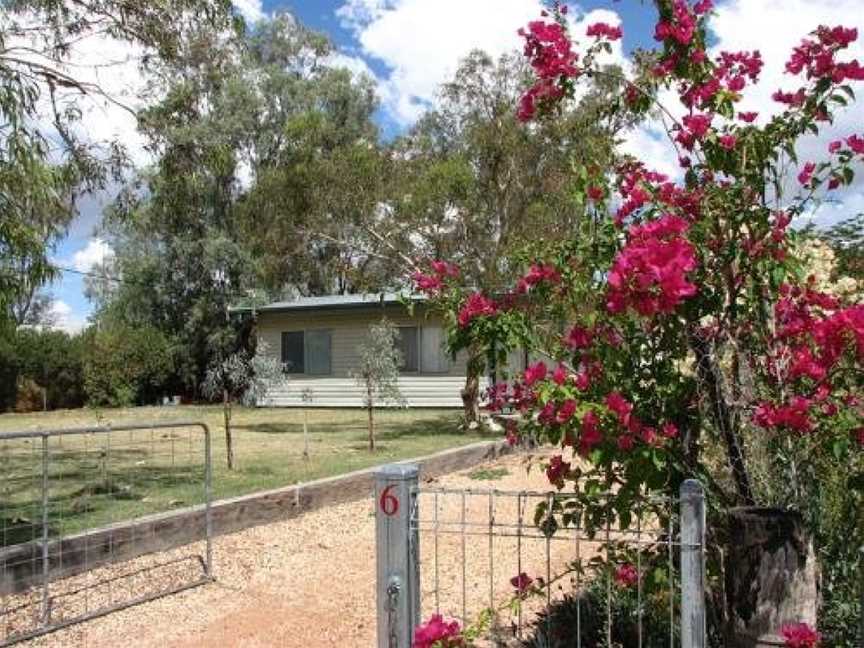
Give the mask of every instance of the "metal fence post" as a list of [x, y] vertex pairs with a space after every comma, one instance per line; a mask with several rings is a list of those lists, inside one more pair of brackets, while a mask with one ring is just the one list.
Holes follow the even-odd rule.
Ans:
[[419, 535], [416, 528], [412, 529], [412, 510], [419, 472], [418, 466], [413, 464], [392, 464], [381, 467], [375, 474], [376, 538], [377, 578], [376, 588], [378, 648], [411, 648], [414, 627], [420, 622], [419, 560]]
[[702, 486], [698, 481], [690, 479], [683, 482], [680, 488], [681, 539], [681, 634], [682, 648], [706, 648], [705, 573], [705, 562], [704, 558], [706, 525], [705, 498]]

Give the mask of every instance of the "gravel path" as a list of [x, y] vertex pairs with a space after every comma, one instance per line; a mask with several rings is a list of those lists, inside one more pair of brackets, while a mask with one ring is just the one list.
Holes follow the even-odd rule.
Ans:
[[[365, 500], [326, 508], [294, 519], [218, 538], [215, 544], [215, 583], [121, 611], [23, 644], [29, 646], [73, 646], [100, 647], [135, 646], [159, 648], [212, 646], [355, 647], [375, 645], [374, 591], [375, 573], [374, 520], [372, 501]], [[462, 555], [465, 551], [465, 605], [469, 614], [488, 604], [490, 594], [488, 537], [469, 537], [463, 549], [461, 535], [438, 536], [439, 602], [442, 612], [462, 616]], [[490, 482], [468, 478], [475, 469], [442, 477], [426, 486], [511, 490], [545, 490], [549, 487], [541, 470], [526, 471], [525, 456], [511, 456], [482, 467], [487, 469], [504, 468], [508, 473]], [[492, 543], [493, 597], [499, 605], [512, 592], [508, 579], [518, 571], [515, 539], [503, 538]], [[421, 545], [424, 591], [424, 614], [434, 610], [434, 542], [430, 533], [423, 533]], [[537, 575], [545, 570], [545, 541], [522, 541], [522, 571]], [[468, 498], [467, 519], [488, 520], [488, 497]], [[439, 519], [461, 520], [459, 497], [448, 497], [439, 502]], [[515, 498], [503, 498], [495, 504], [495, 519], [516, 519]], [[552, 546], [552, 564], [561, 564], [572, 556], [572, 547]], [[529, 524], [533, 514], [533, 502], [525, 516]], [[422, 517], [429, 519], [430, 508]]]

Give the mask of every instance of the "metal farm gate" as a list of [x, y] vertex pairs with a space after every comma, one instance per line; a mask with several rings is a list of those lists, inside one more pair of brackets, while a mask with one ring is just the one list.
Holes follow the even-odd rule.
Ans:
[[211, 471], [210, 431], [203, 423], [163, 423], [144, 426], [93, 427], [0, 434], [0, 645], [6, 645], [208, 582], [212, 579]]
[[[412, 464], [385, 465], [376, 475], [377, 611], [378, 648], [411, 648], [414, 628], [434, 614], [457, 619], [464, 625], [485, 618], [485, 627], [479, 646], [581, 647], [702, 648], [706, 647], [705, 585], [705, 497], [700, 482], [689, 480], [682, 485], [679, 497], [651, 498], [622, 522], [595, 525], [568, 508], [567, 525], [561, 523], [566, 494], [430, 488], [418, 486], [418, 468]], [[650, 577], [655, 587], [645, 586]]]

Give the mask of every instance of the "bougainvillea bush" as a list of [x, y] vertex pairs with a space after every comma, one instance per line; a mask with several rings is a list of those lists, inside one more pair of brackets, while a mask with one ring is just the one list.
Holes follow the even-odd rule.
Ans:
[[[854, 86], [864, 79], [864, 67], [844, 53], [859, 35], [845, 26], [816, 26], [789, 55], [785, 86], [773, 90], [779, 110], [773, 117], [739, 110], [742, 92], [759, 82], [763, 62], [759, 51], [709, 52], [705, 34], [712, 1], [659, 0], [655, 35], [659, 49], [641, 56], [635, 73], [624, 80], [621, 100], [609, 112], [628, 111], [661, 120], [679, 156], [680, 174], [670, 178], [652, 169], [651, 161], [622, 156], [613, 169], [578, 168], [571, 179], [575, 198], [590, 207], [588, 216], [567, 243], [513, 251], [513, 259], [525, 267], [524, 277], [509, 290], [487, 295], [460, 284], [458, 269], [426, 261], [429, 271], [414, 278], [448, 318], [450, 349], [484, 348], [493, 366], [503, 367], [511, 349], [528, 348], [533, 362], [521, 373], [503, 377], [488, 393], [489, 407], [520, 413], [519, 421], [507, 423], [510, 439], [529, 434], [561, 448], [545, 469], [552, 486], [569, 491], [589, 513], [599, 494], [614, 491], [613, 506], [594, 513], [623, 519], [648, 492], [674, 493], [683, 479], [696, 476], [706, 485], [712, 507], [757, 503], [799, 508], [816, 528], [829, 499], [842, 492], [838, 505], [852, 510], [852, 530], [860, 541], [864, 523], [860, 495], [864, 479], [864, 306], [824, 289], [808, 273], [792, 223], [854, 180], [855, 169], [864, 159], [864, 133], [849, 133], [827, 145], [819, 159], [799, 159], [799, 139], [819, 134], [841, 109], [856, 109]], [[596, 24], [584, 34], [570, 33], [565, 7], [556, 6], [520, 31], [537, 79], [518, 105], [518, 117], [530, 128], [533, 120], [554, 119], [560, 108], [578, 103], [580, 79], [620, 71], [599, 67], [597, 54], [623, 35], [618, 26]], [[569, 524], [564, 507], [542, 514]]]

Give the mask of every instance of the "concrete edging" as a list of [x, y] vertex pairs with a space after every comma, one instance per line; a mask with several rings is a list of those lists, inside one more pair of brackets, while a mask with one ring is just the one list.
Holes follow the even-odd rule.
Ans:
[[[206, 535], [205, 506], [197, 506], [152, 515], [70, 536], [48, 543], [49, 580], [76, 575], [111, 562], [131, 559], [154, 552], [169, 550], [204, 539]], [[374, 490], [374, 474], [380, 465], [342, 475], [315, 480], [282, 488], [211, 502], [212, 533], [214, 537], [269, 523], [293, 518], [326, 506], [356, 501], [371, 496]], [[514, 449], [504, 441], [477, 443], [395, 463], [418, 463], [422, 480], [432, 478], [513, 453]], [[0, 561], [5, 567], [0, 578], [0, 594], [19, 592], [42, 582], [43, 543], [34, 541], [0, 549]]]

